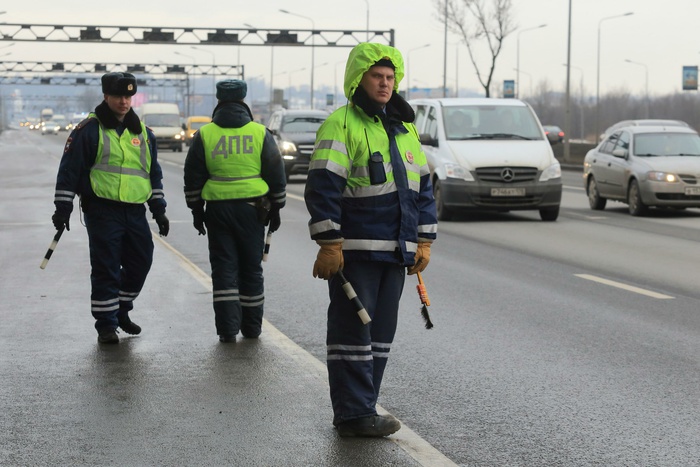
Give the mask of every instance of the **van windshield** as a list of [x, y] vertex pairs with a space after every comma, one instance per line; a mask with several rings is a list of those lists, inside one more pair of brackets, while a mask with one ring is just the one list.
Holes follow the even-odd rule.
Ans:
[[449, 106], [443, 108], [443, 115], [447, 140], [484, 139], [513, 139], [542, 140], [543, 137], [536, 119], [529, 108], [517, 106], [472, 105], [468, 106]]
[[180, 119], [178, 115], [170, 114], [146, 114], [143, 119], [144, 124], [150, 127], [180, 127]]

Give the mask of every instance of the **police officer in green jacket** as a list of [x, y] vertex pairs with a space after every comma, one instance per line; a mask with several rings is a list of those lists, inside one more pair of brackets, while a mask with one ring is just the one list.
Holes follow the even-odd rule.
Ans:
[[[404, 72], [402, 55], [397, 49], [383, 44], [361, 43], [350, 52], [346, 66], [344, 88], [348, 103], [330, 115], [318, 130], [305, 189], [305, 202], [310, 215], [309, 228], [311, 237], [320, 247], [313, 269], [313, 276], [328, 280], [330, 300], [326, 342], [330, 392], [334, 415], [333, 422], [340, 436], [349, 437], [357, 436], [378, 437], [390, 435], [400, 429], [400, 422], [390, 415], [378, 415], [375, 407], [397, 325], [399, 303], [406, 275], [424, 271], [430, 259], [430, 248], [437, 235], [437, 219], [428, 166], [413, 122], [415, 115], [409, 104], [396, 92]], [[344, 293], [342, 281], [336, 273], [342, 269], [372, 320], [366, 325], [359, 319], [353, 304]]]
[[91, 309], [98, 335], [98, 342], [102, 344], [116, 344], [120, 341], [117, 332], [118, 327], [127, 334], [139, 334], [142, 328], [130, 319], [134, 301], [140, 293], [152, 264], [154, 248], [151, 232], [146, 215], [146, 203], [158, 226], [160, 235], [165, 236], [169, 233], [169, 221], [165, 214], [167, 204], [164, 198], [161, 167], [158, 162], [155, 136], [140, 120], [131, 107], [132, 96], [137, 92], [137, 80], [131, 73], [111, 72], [102, 76], [101, 81], [104, 99], [87, 118], [76, 126], [67, 140], [58, 171], [54, 202], [56, 209], [52, 219], [56, 229], [70, 230], [70, 218], [75, 197], [79, 195], [89, 239], [91, 270]]
[[216, 84], [218, 104], [213, 113], [212, 122], [204, 126], [195, 134], [186, 158], [184, 172], [184, 188], [187, 205], [192, 211], [194, 228], [202, 235], [208, 234], [216, 331], [222, 343], [234, 343], [239, 332], [246, 338], [256, 338], [260, 335], [263, 317], [264, 293], [262, 258], [264, 246], [264, 227], [269, 224], [269, 232], [275, 232], [281, 225], [280, 212], [286, 201], [286, 180], [283, 161], [271, 133], [262, 125], [253, 121], [252, 113], [243, 100], [246, 96], [247, 86], [243, 80], [223, 80]]

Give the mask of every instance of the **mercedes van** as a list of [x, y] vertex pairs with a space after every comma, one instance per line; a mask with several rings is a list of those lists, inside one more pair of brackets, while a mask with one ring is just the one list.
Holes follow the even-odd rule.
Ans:
[[523, 101], [507, 98], [444, 98], [440, 99], [416, 99], [409, 102], [417, 114], [415, 122], [429, 164], [439, 220], [450, 220], [456, 212], [487, 211], [538, 210], [542, 221], [555, 221], [558, 217], [562, 193], [561, 169], [540, 122], [532, 108]]

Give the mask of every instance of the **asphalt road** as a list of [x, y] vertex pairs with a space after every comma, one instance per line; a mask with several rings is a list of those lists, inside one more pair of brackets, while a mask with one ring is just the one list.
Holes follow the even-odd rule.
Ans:
[[[431, 301], [432, 330], [424, 329], [413, 278], [408, 279], [401, 307], [401, 319], [379, 402], [430, 445], [458, 465], [478, 466], [589, 465], [700, 466], [699, 380], [700, 330], [698, 277], [700, 225], [700, 210], [656, 211], [641, 219], [628, 216], [625, 205], [613, 203], [603, 212], [589, 210], [578, 172], [564, 173], [565, 190], [560, 217], [555, 223], [540, 222], [538, 212], [476, 215], [441, 223], [429, 266], [424, 276]], [[266, 318], [274, 327], [321, 362], [325, 360], [325, 311], [327, 304], [325, 284], [310, 275], [317, 248], [307, 235], [307, 214], [302, 201], [303, 177], [294, 177], [288, 188], [288, 204], [282, 213], [282, 228], [275, 234], [266, 270]], [[193, 230], [182, 192], [182, 153], [162, 153], [161, 158], [166, 176], [165, 185], [171, 229], [166, 243], [208, 274], [207, 242]]]

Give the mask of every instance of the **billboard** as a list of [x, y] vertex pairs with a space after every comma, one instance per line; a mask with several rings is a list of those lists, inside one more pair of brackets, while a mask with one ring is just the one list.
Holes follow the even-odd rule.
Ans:
[[503, 85], [503, 97], [506, 98], [514, 98], [515, 96], [515, 81], [513, 80], [504, 80]]
[[683, 66], [682, 85], [682, 90], [698, 90], [698, 66]]

